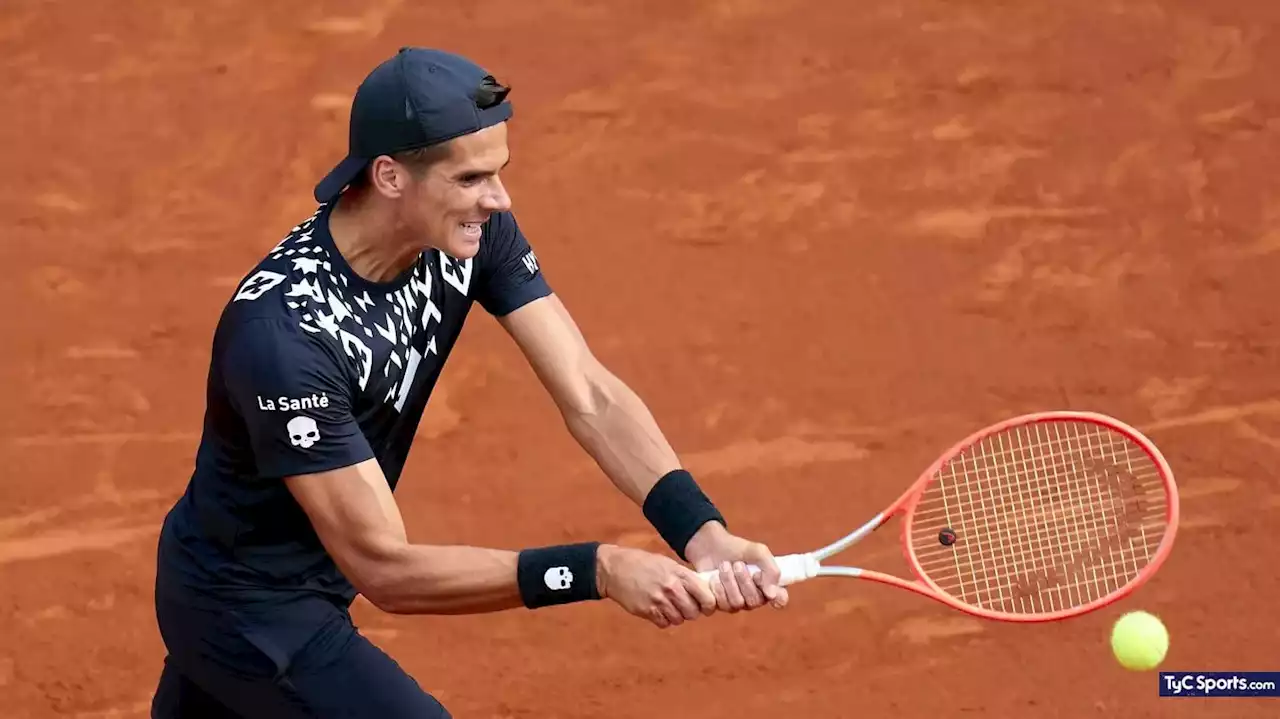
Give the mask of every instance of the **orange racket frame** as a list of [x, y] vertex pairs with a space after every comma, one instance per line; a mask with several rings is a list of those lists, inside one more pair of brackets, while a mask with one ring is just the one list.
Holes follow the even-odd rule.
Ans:
[[[979, 430], [954, 445], [933, 462], [905, 492], [883, 512], [839, 540], [812, 552], [779, 556], [776, 560], [782, 573], [781, 583], [786, 586], [818, 577], [842, 577], [864, 579], [911, 591], [976, 617], [1007, 622], [1040, 622], [1060, 620], [1083, 615], [1111, 604], [1129, 595], [1151, 578], [1169, 556], [1176, 535], [1179, 518], [1178, 493], [1172, 469], [1155, 444], [1136, 429], [1119, 420], [1099, 413], [1076, 411], [1048, 411], [1014, 417]], [[990, 608], [964, 599], [944, 589], [922, 566], [912, 534], [916, 520], [915, 513], [927, 491], [935, 485], [944, 469], [984, 441], [1019, 428], [1065, 422], [1084, 423], [1117, 434], [1127, 442], [1127, 448], [1144, 454], [1155, 470], [1164, 494], [1163, 527], [1154, 552], [1149, 552], [1144, 565], [1123, 583], [1102, 595], [1050, 610], [1015, 612]], [[905, 557], [916, 578], [910, 579], [856, 567], [825, 565], [825, 561], [862, 540], [899, 514], [903, 515], [902, 542]], [[719, 572], [712, 570], [699, 573], [708, 582], [719, 582]], [[756, 574], [760, 570], [753, 566], [749, 569]]]

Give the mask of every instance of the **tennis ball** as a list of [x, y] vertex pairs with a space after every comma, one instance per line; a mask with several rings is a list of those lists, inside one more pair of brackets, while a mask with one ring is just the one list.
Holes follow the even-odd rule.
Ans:
[[1113, 626], [1111, 636], [1111, 645], [1114, 655], [1122, 666], [1132, 671], [1145, 671], [1155, 668], [1164, 660], [1169, 644], [1168, 633], [1162, 622], [1155, 615], [1142, 611], [1133, 611], [1123, 615]]

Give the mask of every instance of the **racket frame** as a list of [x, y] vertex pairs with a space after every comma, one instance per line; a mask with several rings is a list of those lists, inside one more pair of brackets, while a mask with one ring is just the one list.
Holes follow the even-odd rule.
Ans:
[[[1000, 621], [1025, 623], [1055, 621], [1082, 615], [1094, 611], [1126, 597], [1149, 580], [1169, 556], [1176, 536], [1180, 512], [1177, 488], [1172, 469], [1156, 445], [1137, 429], [1115, 418], [1097, 412], [1056, 410], [1024, 414], [988, 426], [955, 443], [926, 469], [912, 485], [888, 508], [854, 531], [826, 546], [812, 552], [776, 557], [783, 575], [781, 584], [788, 585], [818, 577], [843, 577], [864, 579], [909, 590], [976, 617]], [[922, 569], [911, 539], [915, 508], [942, 468], [965, 450], [986, 438], [1014, 427], [1054, 421], [1082, 421], [1097, 424], [1118, 432], [1133, 442], [1151, 458], [1158, 470], [1166, 491], [1166, 527], [1154, 555], [1138, 574], [1121, 587], [1095, 600], [1063, 610], [1033, 613], [1014, 613], [991, 610], [965, 602], [942, 590]], [[844, 551], [873, 533], [897, 514], [903, 514], [901, 541], [905, 559], [917, 578], [910, 579], [858, 567], [822, 564], [825, 560]]]

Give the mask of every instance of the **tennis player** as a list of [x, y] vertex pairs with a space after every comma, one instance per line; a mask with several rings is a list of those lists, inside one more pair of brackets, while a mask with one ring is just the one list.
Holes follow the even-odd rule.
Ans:
[[[223, 310], [213, 338], [202, 438], [188, 486], [165, 519], [159, 543], [155, 598], [158, 623], [168, 653], [151, 709], [154, 718], [449, 717], [445, 708], [354, 627], [348, 608], [358, 593], [387, 613], [464, 614], [607, 600], [662, 629], [711, 614], [787, 604], [776, 561], [766, 546], [731, 534], [723, 517], [682, 465], [641, 400], [594, 357], [518, 226], [499, 172], [508, 164], [509, 90], [469, 59], [433, 49], [405, 48], [372, 70], [356, 91], [349, 123], [349, 154], [314, 188], [318, 207], [246, 274]], [[556, 403], [571, 434], [687, 565], [664, 555], [597, 542], [510, 549], [410, 544], [393, 495], [427, 401], [474, 302], [502, 323]], [[710, 589], [694, 572], [719, 568], [720, 580]]]

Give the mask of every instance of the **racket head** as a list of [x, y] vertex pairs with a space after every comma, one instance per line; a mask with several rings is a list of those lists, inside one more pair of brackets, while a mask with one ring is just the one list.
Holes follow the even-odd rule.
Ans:
[[[1054, 621], [1095, 611], [1128, 595], [1150, 579], [1170, 554], [1178, 526], [1179, 502], [1173, 471], [1155, 444], [1131, 426], [1101, 413], [1071, 411], [1029, 413], [989, 426], [956, 443], [924, 472], [914, 487], [904, 495], [896, 510], [904, 513], [902, 541], [907, 560], [920, 581], [942, 601], [974, 616], [1012, 622]], [[943, 537], [943, 530], [954, 532], [954, 537]]]

